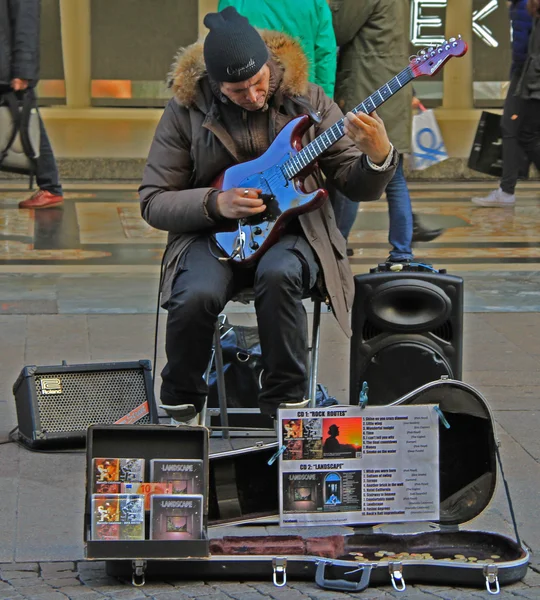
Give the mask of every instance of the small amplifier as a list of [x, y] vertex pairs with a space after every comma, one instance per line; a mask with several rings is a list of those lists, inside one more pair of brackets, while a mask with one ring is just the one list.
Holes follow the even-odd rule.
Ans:
[[13, 387], [17, 413], [19, 440], [30, 448], [38, 448], [70, 446], [85, 447], [87, 426], [94, 424], [158, 424], [157, 409], [153, 392], [151, 364], [147, 359], [136, 362], [125, 362], [51, 366], [27, 366], [23, 368]]

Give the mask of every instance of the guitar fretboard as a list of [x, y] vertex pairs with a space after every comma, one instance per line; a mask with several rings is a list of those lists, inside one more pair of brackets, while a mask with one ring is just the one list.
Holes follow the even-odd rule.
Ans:
[[[283, 172], [288, 179], [292, 179], [332, 145], [344, 136], [344, 119], [342, 118], [307, 145], [295, 155], [285, 162], [282, 166]], [[412, 70], [409, 66], [381, 87], [375, 92], [351, 111], [355, 114], [362, 112], [368, 114], [372, 112], [397, 92], [414, 78]]]

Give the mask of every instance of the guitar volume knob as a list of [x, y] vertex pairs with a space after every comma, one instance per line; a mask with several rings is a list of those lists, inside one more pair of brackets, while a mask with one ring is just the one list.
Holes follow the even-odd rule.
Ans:
[[260, 235], [262, 234], [262, 230], [259, 226], [253, 228], [253, 234], [256, 235]]
[[250, 247], [252, 250], [256, 250], [260, 247], [258, 243], [254, 241], [250, 243]]

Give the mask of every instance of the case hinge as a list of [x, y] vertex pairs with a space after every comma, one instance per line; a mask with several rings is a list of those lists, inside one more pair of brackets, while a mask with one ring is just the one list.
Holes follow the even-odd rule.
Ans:
[[145, 585], [145, 572], [147, 565], [147, 560], [132, 560], [132, 585], [137, 587], [141, 587]]
[[283, 587], [286, 585], [287, 579], [286, 573], [287, 559], [283, 557], [274, 557], [272, 561], [273, 571], [273, 582], [275, 586], [279, 587]]
[[495, 564], [489, 564], [484, 567], [484, 573], [486, 580], [486, 587], [488, 592], [493, 595], [496, 595], [500, 593], [500, 589], [498, 577], [498, 566]]
[[406, 590], [406, 585], [405, 581], [403, 577], [403, 567], [402, 563], [398, 562], [389, 562], [389, 570], [392, 584], [395, 590], [399, 592], [402, 592]]

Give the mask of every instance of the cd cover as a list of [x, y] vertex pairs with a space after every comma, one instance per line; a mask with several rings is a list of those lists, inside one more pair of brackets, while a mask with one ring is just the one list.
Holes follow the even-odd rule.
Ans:
[[204, 465], [203, 460], [197, 459], [152, 459], [150, 462], [150, 480], [154, 482], [169, 483], [173, 485], [172, 494], [204, 494]]
[[[108, 488], [103, 484], [119, 484], [123, 482], [143, 482], [145, 461], [143, 458], [93, 458], [93, 490], [95, 493], [112, 491], [112, 488]], [[116, 493], [120, 493], [120, 487], [118, 487]]]
[[144, 496], [136, 494], [92, 494], [92, 512], [91, 535], [92, 540], [107, 540], [111, 541], [126, 540], [145, 540], [144, 529]]
[[150, 531], [150, 540], [175, 540], [202, 539], [202, 522], [203, 496], [199, 494], [195, 495], [155, 495], [151, 496]]

